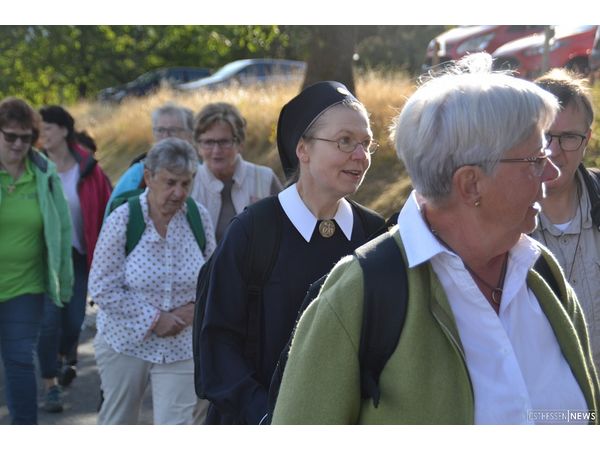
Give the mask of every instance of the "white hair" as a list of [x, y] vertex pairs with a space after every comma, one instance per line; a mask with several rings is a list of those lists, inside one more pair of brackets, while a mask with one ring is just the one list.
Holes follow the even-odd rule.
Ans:
[[430, 199], [443, 199], [450, 194], [453, 174], [460, 166], [472, 164], [480, 165], [486, 173], [492, 173], [498, 162], [507, 151], [528, 138], [537, 130], [541, 132], [551, 125], [559, 108], [556, 98], [531, 82], [514, 77], [506, 72], [492, 72], [492, 57], [485, 53], [479, 53], [465, 57], [422, 84], [409, 99], [391, 127], [391, 134], [398, 156], [404, 163], [415, 189], [423, 196]]
[[195, 174], [199, 163], [197, 153], [193, 146], [187, 141], [174, 137], [170, 137], [160, 141], [154, 145], [149, 151], [144, 162], [144, 166], [153, 175], [163, 169], [167, 170], [174, 173], [184, 173]]

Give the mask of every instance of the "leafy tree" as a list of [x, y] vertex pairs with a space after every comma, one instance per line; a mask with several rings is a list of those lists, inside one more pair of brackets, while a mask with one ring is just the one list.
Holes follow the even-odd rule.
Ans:
[[69, 103], [81, 98], [91, 97], [104, 87], [129, 81], [146, 71], [164, 66], [179, 65], [218, 67], [231, 60], [252, 55], [265, 56], [281, 36], [277, 26], [142, 26], [138, 25], [116, 26], [0, 26], [0, 66], [3, 76], [0, 82], [0, 96], [14, 95], [26, 98], [35, 104], [55, 103]]

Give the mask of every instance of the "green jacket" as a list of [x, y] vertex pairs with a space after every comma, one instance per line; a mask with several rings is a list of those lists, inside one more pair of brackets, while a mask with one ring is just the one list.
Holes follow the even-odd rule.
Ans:
[[[303, 314], [294, 337], [274, 413], [272, 424], [472, 424], [474, 420], [474, 403], [472, 387], [461, 342], [452, 311], [444, 291], [430, 264], [422, 264], [408, 270], [409, 293], [407, 315], [398, 345], [380, 376], [381, 397], [377, 409], [370, 400], [361, 400], [358, 354], [362, 316], [363, 279], [359, 263], [354, 257], [346, 257], [334, 268], [318, 298]], [[566, 300], [565, 309], [557, 300], [543, 279], [531, 270], [528, 276], [528, 283], [538, 299], [554, 330], [563, 352], [582, 390], [590, 410], [597, 410], [595, 422], [598, 423], [599, 384], [593, 366], [584, 319], [572, 289], [565, 284], [563, 275], [556, 261], [550, 256], [549, 263]], [[393, 234], [404, 253], [398, 232]]]
[[37, 193], [44, 226], [44, 238], [46, 246], [46, 255], [47, 269], [45, 293], [59, 306], [70, 301], [72, 295], [73, 281], [72, 249], [72, 227], [69, 207], [63, 191], [62, 184], [54, 164], [43, 155], [33, 149], [29, 151], [28, 157], [35, 173]]

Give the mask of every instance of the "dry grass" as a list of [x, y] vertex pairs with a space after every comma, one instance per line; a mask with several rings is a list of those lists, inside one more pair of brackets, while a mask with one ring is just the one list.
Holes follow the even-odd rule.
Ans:
[[[99, 148], [98, 157], [102, 166], [114, 183], [127, 167], [131, 159], [143, 151], [147, 151], [152, 140], [150, 117], [151, 111], [170, 100], [197, 111], [209, 102], [224, 101], [236, 104], [248, 122], [247, 138], [244, 155], [249, 161], [270, 166], [282, 177], [282, 173], [275, 143], [275, 133], [278, 114], [282, 106], [300, 90], [300, 84], [265, 88], [230, 88], [214, 92], [182, 93], [164, 90], [150, 97], [129, 99], [119, 105], [84, 102], [71, 106], [70, 110], [77, 119], [77, 127], [88, 131], [96, 139]], [[357, 95], [364, 103], [371, 115], [371, 123], [375, 137], [382, 145], [373, 158], [372, 166], [361, 189], [355, 196], [356, 200], [376, 210], [387, 217], [400, 208], [410, 192], [410, 183], [389, 139], [388, 127], [394, 117], [414, 90], [414, 82], [403, 73], [390, 73], [369, 72], [356, 79]], [[596, 137], [589, 143], [586, 161], [594, 165], [600, 165], [600, 134], [594, 133]], [[594, 91], [596, 104], [600, 104], [600, 83], [596, 84]], [[600, 131], [600, 118], [596, 117], [594, 129]]]

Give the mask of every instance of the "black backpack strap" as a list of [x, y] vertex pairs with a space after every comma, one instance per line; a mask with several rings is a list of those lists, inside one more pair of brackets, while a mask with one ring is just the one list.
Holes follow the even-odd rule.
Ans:
[[248, 315], [247, 336], [244, 354], [248, 361], [255, 362], [258, 368], [260, 360], [260, 341], [262, 298], [263, 287], [269, 278], [278, 254], [282, 231], [282, 219], [277, 196], [272, 196], [261, 200], [247, 207], [251, 220], [251, 234], [249, 242], [249, 253], [246, 259], [247, 263], [244, 274], [248, 291]]
[[361, 395], [363, 399], [372, 398], [374, 406], [378, 406], [380, 397], [379, 380], [380, 375], [385, 365], [397, 346], [405, 320], [408, 301], [408, 281], [405, 262], [399, 247], [390, 233], [385, 233], [357, 249], [355, 254], [362, 268], [364, 281], [364, 303], [359, 356], [361, 375]]
[[585, 168], [581, 163], [578, 170], [582, 176], [590, 199], [591, 207], [591, 215], [594, 226], [600, 230], [600, 170], [593, 168]]
[[130, 167], [137, 163], [142, 161], [146, 158], [147, 154], [147, 152], [144, 152], [142, 153], [131, 160], [129, 167]]
[[371, 239], [381, 234], [387, 230], [383, 217], [374, 211], [365, 207], [350, 199], [347, 199], [353, 208], [357, 213], [363, 227], [367, 239]]

